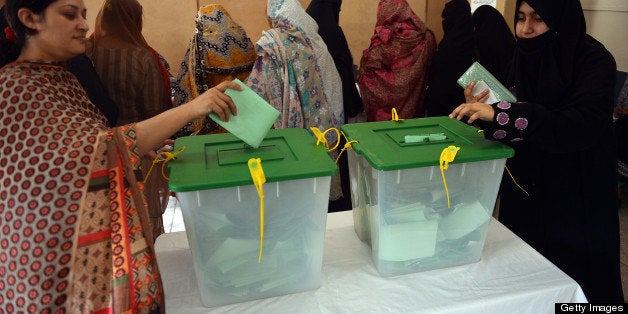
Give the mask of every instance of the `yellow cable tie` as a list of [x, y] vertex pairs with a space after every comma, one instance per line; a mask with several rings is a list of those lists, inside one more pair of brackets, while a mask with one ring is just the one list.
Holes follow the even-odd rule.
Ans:
[[396, 110], [397, 109], [393, 107], [391, 113], [392, 118], [391, 119], [392, 121], [399, 122], [403, 121], [405, 119], [400, 119]]
[[353, 141], [346, 142], [346, 143], [338, 155], [335, 161], [336, 164], [338, 164], [339, 160], [342, 155], [342, 153], [349, 149], [352, 149], [352, 144], [354, 143], [358, 143], [358, 141], [352, 140]]
[[159, 163], [159, 162], [163, 162], [162, 167], [162, 176], [163, 176], [165, 180], [170, 180], [169, 179], [165, 172], [166, 166], [169, 161], [175, 159], [179, 154], [183, 152], [186, 148], [187, 147], [183, 146], [181, 148], [174, 152], [161, 152], [157, 155], [153, 161], [149, 170], [145, 178], [144, 179], [143, 183], [146, 184], [155, 165]]
[[260, 241], [259, 248], [258, 263], [261, 263], [261, 260], [263, 252], [264, 226], [264, 200], [263, 185], [266, 181], [266, 180], [261, 163], [261, 158], [250, 158], [248, 161], [248, 165], [253, 182], [254, 183], [260, 199]]
[[[528, 196], [530, 196], [528, 192], [521, 186], [519, 184], [516, 180], [515, 178], [510, 171], [506, 165], [505, 168], [505, 169], [513, 182], [516, 186]], [[483, 131], [485, 130], [480, 129], [476, 132], [481, 133], [485, 132]]]
[[[521, 186], [519, 184], [514, 177], [506, 165], [505, 168], [505, 169], [513, 182], [516, 186], [528, 196], [530, 196], [528, 192]], [[485, 132], [483, 131], [485, 130], [480, 129], [476, 132], [481, 133]]]
[[[317, 141], [316, 145], [322, 144], [326, 149], [330, 152], [336, 149], [339, 145], [340, 138], [340, 134], [341, 132], [336, 128], [330, 128], [322, 132], [316, 127], [311, 127], [310, 129], [313, 133], [317, 139]], [[326, 136], [328, 132], [329, 132], [332, 131], [336, 132], [337, 137], [335, 146], [331, 148], [329, 146]]]
[[452, 146], [447, 146], [441, 153], [439, 162], [444, 186], [446, 192], [448, 209], [450, 206], [450, 197], [444, 171], [448, 169], [449, 163], [454, 161], [457, 153], [460, 149], [460, 147]]
[[[528, 192], [521, 186], [519, 184], [516, 180], [515, 178], [510, 171], [506, 165], [505, 168], [505, 169], [513, 182], [516, 186], [528, 196], [530, 196]], [[485, 132], [483, 131], [485, 130], [480, 129], [476, 132], [481, 133]]]
[[353, 149], [353, 145], [354, 143], [358, 143], [358, 141], [354, 140], [349, 140], [342, 130], [340, 133], [344, 138], [345, 140], [345, 144], [338, 155], [335, 161], [336, 164], [338, 164], [339, 160], [343, 153], [344, 152], [349, 149]]
[[530, 196], [530, 195], [524, 188], [520, 186], [512, 174], [507, 166], [505, 166], [505, 168], [510, 177], [515, 185], [521, 190], [528, 196]]

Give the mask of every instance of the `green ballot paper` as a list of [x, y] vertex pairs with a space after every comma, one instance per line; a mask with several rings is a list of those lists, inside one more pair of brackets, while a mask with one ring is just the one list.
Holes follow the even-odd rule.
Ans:
[[517, 100], [515, 96], [485, 68], [481, 64], [476, 61], [466, 70], [456, 82], [463, 88], [466, 88], [467, 84], [471, 82], [476, 82], [482, 85], [483, 87], [477, 91], [478, 93], [488, 87], [490, 91], [490, 96], [491, 100], [490, 103], [501, 101], [516, 102]]
[[221, 120], [219, 116], [213, 112], [209, 114], [209, 117], [221, 126], [252, 147], [258, 148], [260, 144], [280, 114], [280, 112], [273, 107], [266, 101], [238, 79], [232, 80], [244, 88], [241, 92], [233, 89], [228, 89], [224, 92], [232, 98], [237, 108], [237, 115], [231, 115], [228, 122]]

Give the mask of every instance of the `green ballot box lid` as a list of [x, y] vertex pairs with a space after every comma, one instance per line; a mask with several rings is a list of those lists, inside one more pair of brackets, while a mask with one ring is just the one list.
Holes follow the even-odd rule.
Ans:
[[514, 150], [508, 146], [499, 142], [487, 140], [477, 128], [457, 120], [444, 116], [437, 117], [410, 119], [395, 121], [388, 121], [345, 124], [341, 129], [350, 141], [358, 141], [351, 145], [357, 154], [363, 155], [373, 168], [386, 171], [439, 165], [440, 156], [444, 148], [451, 146], [461, 147], [452, 163], [462, 163], [507, 158], [514, 156]]
[[316, 139], [308, 130], [300, 128], [270, 129], [258, 148], [254, 148], [230, 133], [215, 134], [183, 137], [176, 140], [174, 151], [186, 148], [168, 163], [169, 175], [169, 188], [175, 192], [183, 192], [248, 185], [253, 184], [248, 164], [249, 158], [260, 158], [264, 174], [267, 182], [273, 182], [317, 177], [330, 176], [336, 173], [338, 169], [325, 147], [316, 144]]

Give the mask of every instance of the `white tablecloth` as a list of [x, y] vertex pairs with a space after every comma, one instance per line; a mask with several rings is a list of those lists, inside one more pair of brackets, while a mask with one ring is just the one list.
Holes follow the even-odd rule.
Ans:
[[490, 224], [481, 260], [477, 263], [387, 278], [380, 277], [371, 259], [369, 246], [358, 239], [354, 231], [351, 211], [328, 213], [321, 287], [316, 290], [235, 304], [214, 308], [207, 308], [202, 305], [192, 264], [192, 258], [185, 232], [179, 232], [163, 234], [156, 241], [156, 254], [162, 276], [166, 298], [166, 313], [317, 313], [381, 313], [386, 312], [403, 313], [554, 313], [554, 302], [587, 302], [579, 285], [497, 221], [493, 219]]

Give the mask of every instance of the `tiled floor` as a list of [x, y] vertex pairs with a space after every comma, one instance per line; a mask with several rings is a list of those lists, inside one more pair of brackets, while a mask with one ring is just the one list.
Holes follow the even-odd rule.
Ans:
[[[621, 267], [622, 277], [624, 296], [624, 300], [628, 301], [628, 185], [624, 185], [621, 192], [622, 204], [621, 208], [619, 209], [620, 223], [621, 253]], [[185, 229], [181, 212], [180, 205], [175, 198], [171, 197], [170, 202], [163, 216], [165, 231], [170, 232], [183, 231]]]

